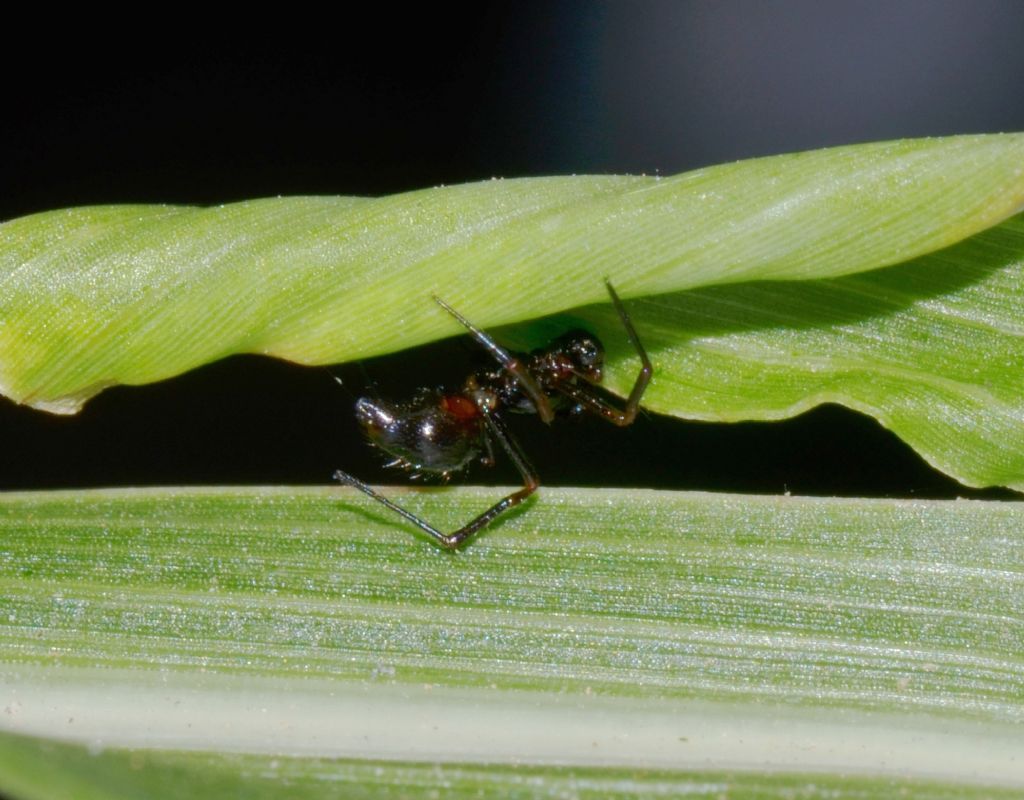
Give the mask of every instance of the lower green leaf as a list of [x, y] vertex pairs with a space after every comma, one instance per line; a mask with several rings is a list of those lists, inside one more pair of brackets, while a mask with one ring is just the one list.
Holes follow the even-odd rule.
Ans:
[[1019, 790], [983, 785], [966, 786], [904, 778], [878, 778], [864, 775], [804, 774], [758, 774], [735, 772], [620, 769], [595, 766], [551, 766], [423, 763], [287, 757], [244, 754], [117, 749], [91, 752], [84, 747], [0, 734], [0, 773], [19, 800], [134, 800], [139, 797], [192, 800], [196, 797], [304, 800], [383, 798], [564, 798], [627, 800], [652, 797], [757, 798], [764, 800], [833, 800], [837, 797], [887, 800], [894, 797], [939, 800], [1020, 798]]
[[[446, 553], [413, 536], [384, 508], [345, 489], [251, 489], [15, 494], [0, 498], [0, 678], [4, 691], [0, 728], [21, 734], [78, 742], [105, 757], [68, 756], [34, 783], [22, 767], [42, 745], [10, 738], [0, 743], [0, 789], [35, 797], [56, 780], [95, 782], [99, 797], [118, 797], [126, 764], [196, 773], [192, 797], [222, 796], [226, 785], [270, 793], [335, 780], [370, 787], [379, 766], [380, 794], [435, 790], [449, 778], [459, 791], [541, 791], [580, 780], [598, 796], [729, 785], [732, 796], [774, 796], [809, 786], [878, 796], [895, 786], [913, 796], [995, 796], [969, 787], [1017, 788], [1024, 784], [1024, 504], [1010, 503], [878, 501], [724, 496], [637, 491], [549, 489], [461, 553]], [[389, 491], [442, 528], [458, 526], [502, 490]]]

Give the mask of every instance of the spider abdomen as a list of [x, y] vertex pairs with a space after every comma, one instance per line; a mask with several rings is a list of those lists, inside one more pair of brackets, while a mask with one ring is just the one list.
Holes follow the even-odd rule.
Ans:
[[482, 450], [481, 416], [471, 402], [460, 396], [453, 396], [434, 391], [420, 393], [407, 403], [395, 404], [362, 398], [356, 403], [357, 418], [372, 443], [393, 457], [398, 465], [421, 472], [445, 474], [461, 470], [480, 457]]

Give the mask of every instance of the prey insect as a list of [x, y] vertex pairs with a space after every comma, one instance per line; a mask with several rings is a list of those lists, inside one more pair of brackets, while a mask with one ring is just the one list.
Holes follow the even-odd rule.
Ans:
[[406, 519], [444, 548], [455, 549], [507, 511], [523, 502], [540, 487], [538, 475], [501, 418], [504, 412], [537, 414], [544, 423], [551, 423], [559, 413], [593, 413], [620, 427], [630, 425], [637, 417], [640, 401], [654, 371], [624, 306], [609, 281], [605, 282], [611, 301], [642, 366], [623, 408], [611, 404], [596, 388], [603, 378], [604, 347], [597, 337], [583, 330], [567, 331], [544, 348], [525, 353], [507, 351], [437, 296], [434, 300], [469, 331], [497, 362], [496, 367], [474, 372], [457, 391], [422, 389], [406, 403], [390, 403], [365, 397], [356, 401], [356, 415], [371, 443], [393, 457], [388, 466], [398, 466], [419, 474], [433, 474], [445, 479], [476, 461], [488, 466], [495, 464], [495, 443], [507, 454], [522, 476], [524, 487], [506, 496], [459, 529], [446, 534], [345, 471], [335, 471], [334, 479], [356, 488]]

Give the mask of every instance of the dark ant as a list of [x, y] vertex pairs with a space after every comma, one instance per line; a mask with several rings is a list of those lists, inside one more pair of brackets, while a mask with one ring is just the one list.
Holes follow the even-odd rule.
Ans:
[[629, 338], [643, 365], [623, 409], [614, 408], [594, 388], [603, 378], [604, 349], [597, 337], [583, 330], [568, 331], [545, 348], [526, 353], [510, 353], [438, 297], [432, 299], [459, 321], [501, 366], [470, 374], [459, 392], [421, 389], [409, 402], [394, 405], [363, 397], [356, 404], [356, 414], [371, 443], [394, 457], [386, 466], [398, 466], [419, 473], [438, 474], [444, 481], [476, 460], [487, 466], [494, 465], [494, 440], [499, 443], [522, 475], [524, 485], [457, 530], [447, 535], [370, 488], [367, 484], [338, 469], [333, 477], [342, 483], [353, 486], [411, 522], [444, 548], [453, 550], [511, 508], [520, 504], [540, 486], [537, 474], [501, 419], [500, 411], [537, 414], [545, 424], [553, 421], [557, 412], [597, 414], [617, 426], [628, 426], [635, 420], [641, 399], [654, 370], [622, 303], [609, 281], [605, 281], [609, 295]]

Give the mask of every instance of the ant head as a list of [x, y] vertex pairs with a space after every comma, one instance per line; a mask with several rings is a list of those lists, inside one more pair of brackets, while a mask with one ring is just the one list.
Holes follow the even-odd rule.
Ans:
[[576, 373], [595, 383], [599, 383], [602, 378], [602, 372], [604, 361], [604, 349], [602, 344], [596, 336], [586, 331], [577, 329], [568, 332], [560, 337], [556, 342], [557, 350], [569, 359]]
[[406, 403], [395, 404], [363, 397], [356, 402], [356, 417], [371, 442], [394, 458], [394, 465], [422, 472], [445, 474], [462, 469], [479, 456], [482, 444], [482, 433], [479, 414], [467, 414], [458, 400], [471, 407], [471, 402], [460, 396], [451, 397], [436, 391], [423, 390]]

